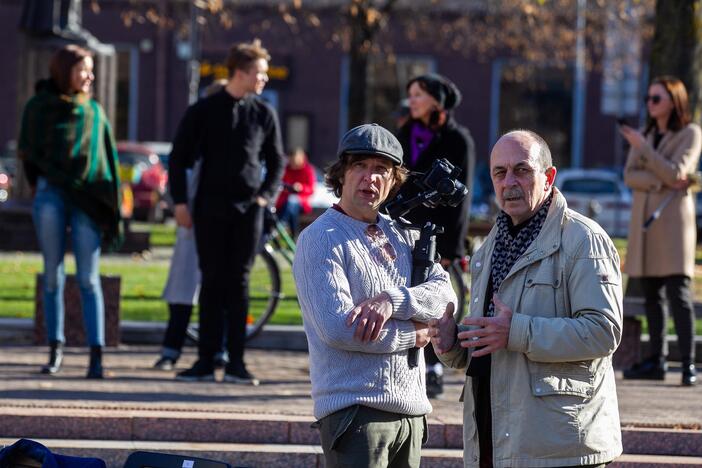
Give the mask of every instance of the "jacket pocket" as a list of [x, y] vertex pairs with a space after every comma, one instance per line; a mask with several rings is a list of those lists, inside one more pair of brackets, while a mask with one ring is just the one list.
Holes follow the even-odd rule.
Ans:
[[575, 396], [588, 399], [592, 396], [594, 385], [594, 377], [590, 370], [589, 361], [562, 363], [540, 363], [530, 362], [529, 364], [532, 395], [539, 397], [544, 397], [552, 395], [566, 395]]
[[527, 270], [524, 282], [524, 295], [521, 300], [522, 310], [519, 311], [528, 315], [546, 317], [554, 317], [559, 315], [559, 311], [564, 310], [560, 307], [562, 301], [558, 300], [558, 294], [562, 287], [562, 272], [552, 259], [546, 259], [540, 264], [535, 265]]

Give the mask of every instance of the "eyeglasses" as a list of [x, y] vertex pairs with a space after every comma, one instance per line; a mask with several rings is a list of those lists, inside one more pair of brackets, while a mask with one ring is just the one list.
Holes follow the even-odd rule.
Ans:
[[659, 95], [648, 95], [644, 97], [644, 103], [648, 103], [650, 100], [652, 104], [656, 105], [660, 103], [662, 99], [663, 98]]
[[395, 261], [397, 257], [397, 253], [387, 237], [380, 227], [376, 224], [371, 224], [367, 226], [365, 233], [372, 246], [376, 248], [382, 260], [383, 260], [387, 263]]

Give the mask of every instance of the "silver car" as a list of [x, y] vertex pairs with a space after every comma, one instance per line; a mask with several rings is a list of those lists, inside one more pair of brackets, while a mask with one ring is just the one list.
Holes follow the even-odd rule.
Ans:
[[565, 169], [558, 172], [555, 184], [564, 195], [570, 208], [589, 217], [599, 223], [611, 237], [627, 237], [631, 207], [631, 194], [619, 175], [612, 171], [597, 169]]

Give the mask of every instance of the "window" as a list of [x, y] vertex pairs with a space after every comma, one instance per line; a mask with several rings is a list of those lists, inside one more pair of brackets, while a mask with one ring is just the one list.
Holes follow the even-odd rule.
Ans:
[[391, 62], [385, 57], [375, 58], [369, 62], [368, 71], [367, 107], [370, 117], [370, 121], [376, 122], [389, 129], [395, 129], [396, 125], [393, 114], [397, 109], [401, 100], [406, 98], [405, 85], [411, 78], [434, 71], [434, 60], [428, 57], [398, 56]]
[[288, 153], [292, 153], [295, 149], [300, 148], [309, 154], [310, 140], [309, 142], [310, 130], [310, 118], [306, 115], [295, 114], [287, 116], [286, 120], [286, 129], [285, 127], [286, 143], [285, 148]]
[[558, 167], [569, 166], [571, 161], [572, 98], [572, 70], [568, 68], [559, 68], [546, 66], [530, 65], [524, 63], [512, 62], [500, 67], [499, 81], [499, 122], [498, 135], [510, 130], [521, 128], [532, 130], [543, 137], [550, 147], [554, 164]]

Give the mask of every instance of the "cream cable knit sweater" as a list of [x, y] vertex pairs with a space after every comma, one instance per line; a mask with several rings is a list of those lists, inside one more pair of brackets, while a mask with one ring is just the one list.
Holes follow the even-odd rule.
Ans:
[[[422, 415], [432, 411], [425, 390], [425, 368], [423, 354], [418, 367], [408, 367], [407, 350], [415, 346], [415, 333], [412, 321], [424, 322], [442, 315], [448, 303], [457, 301], [448, 276], [438, 263], [434, 266], [426, 283], [410, 288], [412, 249], [417, 236], [401, 228], [387, 216], [381, 215], [378, 222], [398, 255], [395, 261], [384, 261], [378, 251], [378, 241], [374, 244], [365, 233], [368, 224], [354, 219], [334, 209], [329, 209], [300, 234], [293, 270], [308, 341], [314, 415], [318, 419], [351, 405], [359, 404], [385, 411], [409, 415]], [[393, 307], [392, 318], [387, 322], [377, 341], [365, 343], [352, 339], [356, 324], [349, 328], [344, 322], [355, 305], [384, 291], [391, 296]]]

